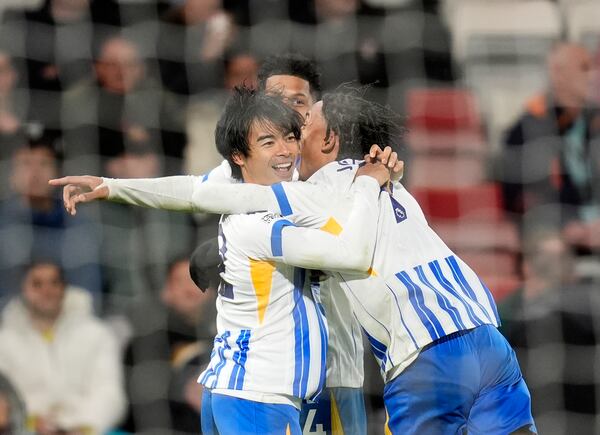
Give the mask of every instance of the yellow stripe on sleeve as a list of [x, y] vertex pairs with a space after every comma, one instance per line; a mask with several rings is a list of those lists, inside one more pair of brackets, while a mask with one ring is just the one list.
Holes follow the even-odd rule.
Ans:
[[341, 225], [332, 217], [330, 217], [326, 224], [319, 229], [321, 230], [337, 236], [341, 233], [343, 229]]
[[266, 309], [268, 305], [272, 286], [272, 281], [275, 264], [273, 261], [267, 261], [257, 260], [250, 258], [250, 270], [252, 282], [257, 299], [257, 309], [259, 324], [263, 322]]

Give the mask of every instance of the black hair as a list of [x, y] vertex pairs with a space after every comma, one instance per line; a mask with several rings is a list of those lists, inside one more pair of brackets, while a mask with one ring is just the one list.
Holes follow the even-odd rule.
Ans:
[[401, 117], [390, 108], [364, 98], [361, 89], [344, 87], [334, 92], [324, 94], [322, 112], [327, 125], [325, 141], [329, 139], [332, 133], [336, 134], [339, 138], [339, 149], [338, 160], [349, 158], [356, 159], [363, 159], [365, 154], [369, 152], [371, 145], [376, 144], [383, 148], [387, 145], [400, 154], [403, 148], [403, 137], [407, 130], [401, 124]]
[[24, 150], [29, 150], [46, 149], [56, 161], [59, 166], [63, 157], [61, 150], [62, 146], [62, 139], [61, 134], [58, 130], [46, 129], [34, 123], [32, 123], [19, 131], [18, 133], [23, 139], [23, 143], [19, 146], [13, 148], [13, 156]]
[[250, 147], [248, 141], [248, 137], [253, 121], [270, 124], [277, 131], [286, 135], [292, 132], [296, 139], [300, 140], [303, 119], [301, 115], [284, 103], [280, 95], [269, 95], [242, 85], [235, 87], [226, 104], [215, 130], [215, 141], [218, 151], [230, 164], [234, 178], [241, 179], [241, 168], [232, 160], [236, 154], [248, 157], [250, 153]]
[[320, 73], [315, 62], [297, 53], [286, 53], [284, 54], [274, 55], [267, 57], [261, 65], [258, 72], [258, 85], [260, 90], [264, 91], [267, 79], [272, 76], [277, 75], [288, 75], [300, 78], [308, 82], [311, 94], [316, 102], [321, 99], [321, 94], [322, 90], [321, 86]]
[[56, 269], [58, 273], [60, 282], [64, 285], [68, 284], [67, 283], [64, 267], [56, 259], [44, 256], [36, 256], [34, 255], [30, 262], [22, 267], [20, 275], [21, 282], [23, 282], [29, 273], [34, 269], [41, 266], [51, 266]]

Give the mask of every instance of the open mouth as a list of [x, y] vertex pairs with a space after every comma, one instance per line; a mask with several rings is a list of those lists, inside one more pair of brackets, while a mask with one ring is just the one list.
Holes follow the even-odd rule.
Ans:
[[275, 171], [280, 172], [287, 172], [291, 170], [293, 165], [292, 162], [288, 162], [286, 163], [282, 163], [275, 165], [272, 166]]

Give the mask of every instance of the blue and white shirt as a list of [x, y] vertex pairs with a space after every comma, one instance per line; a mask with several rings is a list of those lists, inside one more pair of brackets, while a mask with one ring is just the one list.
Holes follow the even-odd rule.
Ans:
[[[332, 270], [361, 270], [364, 277], [372, 259], [376, 229], [360, 231], [366, 224], [376, 218], [376, 207], [379, 189], [375, 180], [367, 177], [359, 177], [349, 201], [353, 205], [346, 231], [333, 234], [315, 229], [297, 227], [290, 221], [272, 212], [223, 216], [220, 223], [219, 246], [223, 261], [222, 280], [217, 301], [217, 335], [208, 368], [200, 375], [199, 382], [217, 393], [272, 403], [294, 403], [294, 399], [314, 399], [325, 386], [328, 339], [327, 321], [318, 285], [312, 285], [304, 268], [326, 267]], [[364, 251], [362, 258], [356, 255], [357, 250]]]
[[[333, 273], [329, 283], [333, 295], [337, 286], [349, 296], [354, 313], [368, 338], [385, 380], [391, 380], [412, 362], [424, 346], [449, 334], [487, 324], [498, 326], [499, 321], [495, 303], [489, 290], [472, 269], [453, 252], [430, 227], [418, 203], [400, 183], [395, 183], [391, 193], [383, 191], [378, 202], [378, 220], [370, 225], [377, 225], [377, 236], [375, 252], [368, 279], [358, 279], [351, 273]], [[349, 160], [328, 164], [315, 173], [306, 183], [283, 183], [272, 187], [281, 211], [290, 215], [298, 225], [317, 227], [328, 225], [343, 228], [346, 222], [344, 212], [347, 207], [343, 195], [352, 184], [359, 162]]]

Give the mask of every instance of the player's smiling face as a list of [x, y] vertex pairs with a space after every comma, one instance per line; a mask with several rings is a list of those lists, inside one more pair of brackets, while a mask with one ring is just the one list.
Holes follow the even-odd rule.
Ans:
[[299, 152], [299, 142], [292, 132], [283, 133], [275, 126], [267, 121], [261, 121], [255, 120], [252, 124], [248, 135], [249, 153], [247, 157], [239, 155], [234, 156], [234, 161], [241, 168], [242, 176], [245, 182], [265, 185], [269, 185], [283, 181], [290, 181], [295, 167], [294, 163]]

